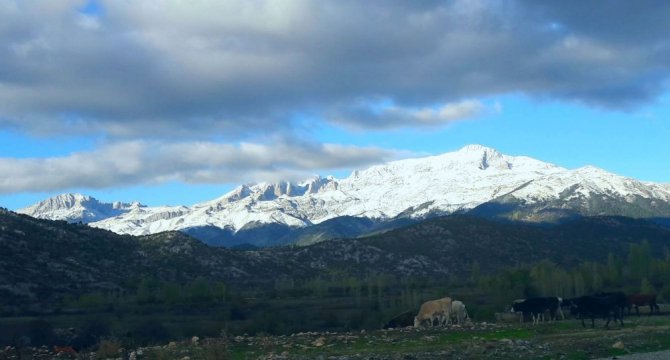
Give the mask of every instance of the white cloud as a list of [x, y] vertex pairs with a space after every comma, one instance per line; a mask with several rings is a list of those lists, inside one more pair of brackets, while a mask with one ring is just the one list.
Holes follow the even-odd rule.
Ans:
[[48, 158], [0, 158], [0, 193], [30, 192], [63, 190], [76, 187], [105, 188], [171, 181], [179, 181], [189, 183], [232, 183], [283, 180], [299, 180], [319, 172], [361, 166], [395, 158], [406, 154], [396, 151], [370, 147], [362, 147], [333, 144], [318, 144], [287, 140], [266, 144], [244, 143], [236, 145], [207, 142], [184, 142], [174, 143], [154, 141], [128, 141], [107, 145], [93, 151], [73, 153], [67, 156]]
[[[303, 124], [293, 118], [298, 114], [356, 129], [430, 128], [502, 110], [500, 104], [485, 105], [476, 99], [510, 93], [580, 102], [608, 108], [629, 108], [667, 93], [670, 74], [669, 2], [641, 0], [635, 2], [596, 0], [589, 3], [533, 0], [474, 1], [470, 0], [437, 1], [269, 0], [202, 0], [198, 1], [156, 0], [102, 0], [99, 12], [81, 13], [86, 1], [0, 0], [0, 129], [46, 136], [95, 134], [112, 142], [98, 149], [45, 159], [0, 158], [0, 192], [45, 191], [75, 187], [99, 188], [167, 181], [202, 182], [235, 182], [300, 177], [313, 171], [357, 166], [396, 157], [397, 151], [341, 145], [283, 141], [260, 144], [267, 137], [295, 137]], [[384, 104], [362, 103], [361, 99], [385, 99]]]
[[363, 129], [384, 129], [409, 127], [434, 127], [478, 116], [485, 112], [486, 108], [484, 104], [475, 100], [464, 100], [459, 102], [449, 103], [431, 107], [413, 108], [407, 108], [394, 105], [374, 105], [366, 104], [350, 109], [336, 110], [330, 115], [329, 120], [349, 127]]
[[95, 16], [81, 14], [78, 19], [77, 22], [78, 25], [85, 29], [92, 30], [98, 30], [101, 26], [99, 19]]

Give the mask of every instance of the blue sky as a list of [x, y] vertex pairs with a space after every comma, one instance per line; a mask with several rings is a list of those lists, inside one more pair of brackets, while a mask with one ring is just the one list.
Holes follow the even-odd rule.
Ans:
[[[658, 14], [669, 13], [650, 2], [594, 2], [587, 10], [577, 5], [517, 0], [489, 2], [468, 1], [392, 2], [387, 3], [264, 1], [250, 7], [246, 1], [158, 2], [67, 1], [52, 3], [16, 0], [0, 6], [0, 119], [0, 205], [14, 210], [62, 192], [81, 192], [105, 201], [139, 201], [147, 205], [190, 204], [218, 197], [240, 183], [300, 179], [314, 174], [346, 176], [351, 170], [390, 160], [453, 151], [467, 144], [482, 144], [511, 155], [525, 155], [571, 168], [592, 164], [618, 174], [647, 181], [670, 182], [668, 160], [670, 132], [670, 39], [670, 25]], [[598, 27], [588, 17], [598, 16]]]

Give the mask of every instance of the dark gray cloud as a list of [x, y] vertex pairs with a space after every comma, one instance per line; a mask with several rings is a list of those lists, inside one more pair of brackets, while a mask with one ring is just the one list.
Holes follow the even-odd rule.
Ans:
[[[666, 91], [670, 72], [670, 23], [666, 19], [670, 6], [666, 1], [597, 1], [587, 2], [518, 0], [478, 1], [280, 1], [255, 0], [180, 2], [115, 0], [101, 2], [103, 14], [81, 15], [82, 1], [45, 2], [36, 0], [11, 0], [0, 3], [0, 127], [11, 127], [39, 133], [102, 133], [120, 137], [173, 136], [244, 138], [260, 132], [291, 133], [293, 115], [307, 112], [328, 118], [329, 114], [346, 112], [360, 102], [380, 98], [392, 99], [400, 114], [475, 98], [513, 92], [622, 109], [653, 100]], [[415, 124], [416, 117], [389, 116], [387, 126], [382, 116], [370, 123], [375, 128]]]
[[662, 0], [627, 1], [619, 0], [597, 0], [584, 3], [572, 1], [538, 0], [519, 0], [519, 7], [525, 10], [529, 16], [538, 17], [541, 21], [553, 23], [555, 27], [610, 42], [647, 46], [662, 42], [670, 30], [670, 24], [667, 20], [670, 9], [670, 3]]

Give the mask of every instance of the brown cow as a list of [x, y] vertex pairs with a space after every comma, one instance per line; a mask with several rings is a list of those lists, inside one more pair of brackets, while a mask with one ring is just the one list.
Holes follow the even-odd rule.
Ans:
[[429, 321], [431, 328], [434, 324], [434, 320], [437, 319], [439, 324], [442, 324], [450, 316], [451, 308], [451, 298], [447, 297], [436, 300], [425, 301], [421, 306], [419, 312], [414, 319], [414, 327], [419, 327], [425, 321]]
[[656, 294], [634, 294], [626, 296], [628, 312], [630, 315], [632, 307], [635, 307], [638, 316], [640, 316], [639, 310], [639, 306], [643, 306], [648, 305], [650, 308], [649, 317], [656, 312], [656, 314], [660, 314], [660, 308], [656, 301]]

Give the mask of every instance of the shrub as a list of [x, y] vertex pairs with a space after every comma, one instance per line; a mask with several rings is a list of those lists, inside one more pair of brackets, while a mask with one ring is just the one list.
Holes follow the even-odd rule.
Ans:
[[88, 348], [93, 346], [99, 343], [101, 339], [109, 335], [110, 333], [110, 328], [108, 323], [104, 319], [98, 318], [92, 318], [85, 321], [82, 325], [79, 332], [80, 335], [77, 341], [74, 341], [79, 349]]
[[228, 341], [224, 338], [220, 338], [218, 339], [213, 339], [207, 342], [198, 350], [197, 354], [197, 358], [205, 360], [210, 360], [229, 359], [228, 348]]
[[134, 340], [142, 344], [152, 344], [164, 342], [170, 339], [170, 334], [168, 330], [160, 321], [154, 320], [148, 320], [141, 323], [133, 329], [132, 333]]
[[119, 356], [119, 351], [122, 347], [122, 344], [120, 342], [112, 340], [101, 340], [96, 353], [98, 358], [115, 358]]
[[31, 321], [28, 325], [28, 330], [27, 334], [30, 339], [30, 343], [35, 346], [44, 345], [52, 345], [55, 337], [52, 325], [47, 321], [42, 319]]

